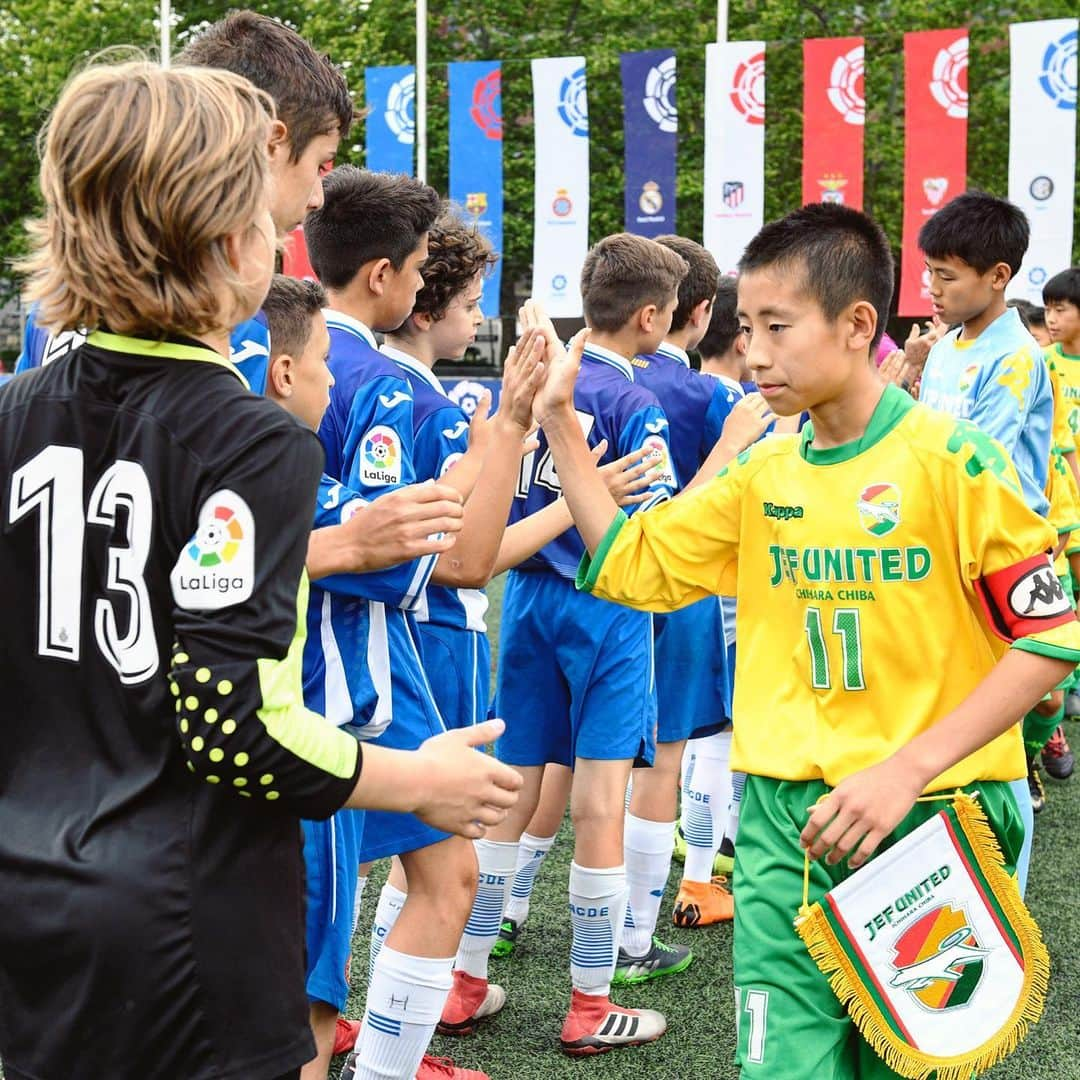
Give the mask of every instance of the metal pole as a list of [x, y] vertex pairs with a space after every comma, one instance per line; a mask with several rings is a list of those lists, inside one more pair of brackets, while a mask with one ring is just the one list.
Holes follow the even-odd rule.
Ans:
[[159, 12], [160, 24], [160, 63], [163, 68], [168, 69], [170, 64], [171, 0], [160, 0]]
[[716, 40], [720, 43], [726, 43], [728, 39], [728, 20], [729, 4], [728, 0], [717, 0], [717, 31]]
[[415, 80], [416, 162], [417, 178], [426, 183], [427, 165], [427, 19], [427, 0], [416, 0], [416, 73]]

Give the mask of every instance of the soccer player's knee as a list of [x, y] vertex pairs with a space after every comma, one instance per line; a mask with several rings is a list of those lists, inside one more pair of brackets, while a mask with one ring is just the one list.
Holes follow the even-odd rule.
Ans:
[[471, 842], [458, 838], [452, 838], [430, 850], [437, 853], [437, 858], [425, 858], [406, 865], [406, 871], [410, 895], [430, 897], [434, 901], [450, 910], [467, 909], [471, 907], [477, 891], [477, 862]]

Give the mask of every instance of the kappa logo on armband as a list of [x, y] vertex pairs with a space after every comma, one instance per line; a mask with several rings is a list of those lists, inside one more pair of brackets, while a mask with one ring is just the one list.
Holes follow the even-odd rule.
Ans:
[[178, 557], [170, 576], [174, 600], [179, 607], [188, 610], [219, 610], [245, 601], [252, 595], [255, 573], [254, 567], [255, 529], [254, 518], [245, 500], [231, 490], [224, 489], [210, 496], [202, 505], [195, 533]]
[[400, 482], [402, 474], [402, 449], [399, 436], [392, 428], [382, 425], [378, 425], [367, 432], [361, 440], [361, 462], [360, 479], [365, 484], [377, 486]]
[[651, 451], [646, 460], [653, 471], [651, 478], [651, 484], [663, 484], [672, 486], [676, 483], [667, 443], [658, 435], [650, 435], [643, 440], [642, 448]]
[[1008, 605], [1014, 615], [1027, 619], [1040, 619], [1051, 618], [1067, 613], [1072, 606], [1048, 560], [1042, 568], [1033, 568], [1023, 575], [1011, 588], [1008, 595]]

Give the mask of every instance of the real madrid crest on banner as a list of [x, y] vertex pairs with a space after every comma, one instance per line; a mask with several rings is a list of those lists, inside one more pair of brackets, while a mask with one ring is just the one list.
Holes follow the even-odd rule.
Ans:
[[[1049, 974], [1049, 958], [1037, 926], [1024, 905], [1014, 881], [1006, 872], [995, 836], [975, 798], [958, 791], [950, 805], [811, 905], [804, 900], [795, 928], [867, 1042], [896, 1074], [914, 1080], [968, 1080], [1009, 1056], [1042, 1013]], [[881, 493], [864, 492], [868, 508], [880, 505]]]

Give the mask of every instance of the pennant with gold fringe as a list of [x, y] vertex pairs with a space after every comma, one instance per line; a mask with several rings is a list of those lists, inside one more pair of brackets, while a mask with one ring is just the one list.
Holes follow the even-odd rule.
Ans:
[[966, 1080], [991, 1068], [1015, 1050], [1042, 1014], [1049, 976], [1049, 958], [1039, 930], [1004, 867], [998, 842], [979, 804], [968, 794], [925, 797], [953, 800], [951, 804], [810, 906], [808, 902], [809, 863], [796, 930], [866, 1041], [895, 1073], [910, 1080]]

